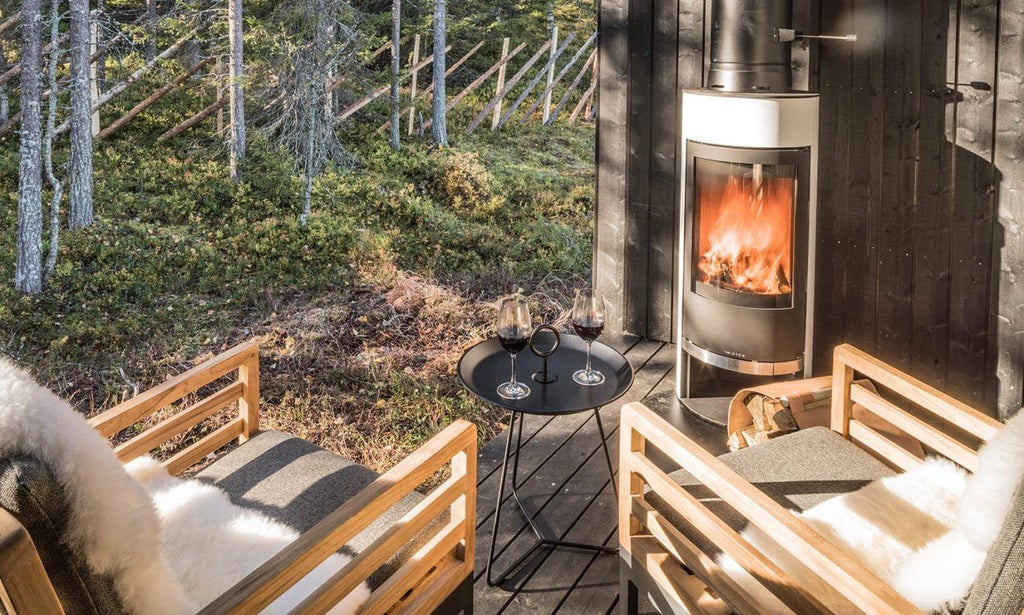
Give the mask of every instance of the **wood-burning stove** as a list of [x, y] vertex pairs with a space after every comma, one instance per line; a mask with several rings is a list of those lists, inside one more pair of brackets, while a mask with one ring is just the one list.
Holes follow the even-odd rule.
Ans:
[[691, 360], [742, 374], [773, 376], [811, 372], [814, 250], [818, 132], [818, 95], [791, 91], [791, 78], [780, 74], [780, 46], [788, 58], [789, 46], [774, 42], [769, 33], [775, 28], [789, 28], [789, 0], [720, 0], [713, 6], [711, 88], [682, 92], [680, 234], [678, 278], [677, 396], [690, 397]]

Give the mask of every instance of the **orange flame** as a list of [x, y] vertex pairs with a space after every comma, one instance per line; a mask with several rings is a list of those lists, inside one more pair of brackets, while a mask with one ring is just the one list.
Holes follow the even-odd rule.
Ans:
[[699, 244], [698, 278], [701, 282], [742, 292], [777, 295], [792, 293], [791, 259], [793, 222], [794, 180], [790, 178], [766, 178], [758, 183], [750, 177], [729, 176], [724, 182], [709, 182], [701, 185], [699, 219]]

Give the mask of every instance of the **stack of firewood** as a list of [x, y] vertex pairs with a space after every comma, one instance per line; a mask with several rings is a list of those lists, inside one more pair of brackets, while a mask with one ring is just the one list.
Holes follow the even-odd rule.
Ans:
[[743, 402], [752, 417], [753, 425], [729, 434], [728, 445], [731, 450], [736, 450], [764, 442], [772, 438], [798, 430], [799, 428], [787, 402], [783, 399], [775, 398], [759, 393], [750, 393]]

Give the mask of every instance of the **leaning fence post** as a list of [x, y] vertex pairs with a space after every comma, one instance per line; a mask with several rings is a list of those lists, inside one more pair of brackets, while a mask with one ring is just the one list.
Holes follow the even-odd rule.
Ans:
[[[496, 96], [501, 93], [505, 84], [505, 77], [507, 64], [502, 64], [498, 73], [496, 88]], [[492, 116], [492, 130], [496, 129], [500, 119], [502, 107], [501, 97], [499, 97]], [[508, 55], [510, 39], [506, 37], [503, 39], [501, 57], [503, 59]]]
[[557, 48], [558, 34], [558, 27], [553, 25], [551, 36], [552, 39], [551, 54], [546, 81], [546, 93], [544, 101], [543, 114], [543, 123], [547, 123], [549, 117], [551, 105], [551, 96], [552, 84], [555, 74], [555, 49]]
[[410, 106], [408, 118], [408, 135], [414, 134], [415, 106], [415, 99], [417, 95], [419, 64], [420, 44], [420, 35], [416, 34], [414, 38], [414, 44], [412, 64], [413, 69], [412, 72], [410, 94]]

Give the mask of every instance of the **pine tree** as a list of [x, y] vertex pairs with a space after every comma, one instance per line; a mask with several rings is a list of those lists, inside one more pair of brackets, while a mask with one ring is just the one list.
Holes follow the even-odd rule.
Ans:
[[70, 88], [71, 98], [70, 131], [70, 186], [69, 229], [85, 228], [93, 223], [93, 169], [92, 106], [90, 64], [91, 29], [88, 0], [70, 0], [70, 54], [71, 76]]
[[22, 115], [19, 154], [19, 188], [16, 268], [14, 281], [16, 289], [25, 293], [35, 294], [42, 291], [42, 197], [40, 81], [42, 20], [40, 0], [23, 0], [21, 7], [21, 109]]
[[432, 134], [435, 145], [442, 147], [448, 147], [446, 116], [446, 100], [445, 83], [446, 61], [445, 51], [446, 43], [446, 0], [434, 0], [433, 81], [432, 122]]
[[244, 76], [243, 53], [242, 0], [228, 0], [228, 16], [230, 56], [229, 61], [229, 97], [231, 137], [230, 142], [230, 176], [237, 181], [241, 178], [239, 163], [245, 158], [246, 148], [246, 131], [244, 111], [244, 103], [243, 80]]
[[391, 108], [390, 136], [389, 141], [392, 148], [396, 150], [400, 148], [400, 111], [399, 88], [400, 58], [400, 32], [401, 0], [392, 0], [392, 44]]

